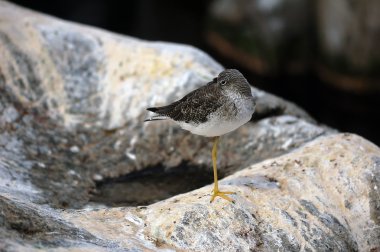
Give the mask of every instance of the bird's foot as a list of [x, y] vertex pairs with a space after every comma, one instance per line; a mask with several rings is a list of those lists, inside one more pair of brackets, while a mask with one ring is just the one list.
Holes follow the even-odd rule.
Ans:
[[233, 199], [232, 199], [225, 194], [234, 194], [234, 192], [229, 192], [231, 191], [224, 192], [217, 190], [214, 189], [213, 191], [213, 195], [211, 197], [210, 203], [212, 203], [217, 196], [218, 198], [218, 196], [230, 202], [234, 202]]

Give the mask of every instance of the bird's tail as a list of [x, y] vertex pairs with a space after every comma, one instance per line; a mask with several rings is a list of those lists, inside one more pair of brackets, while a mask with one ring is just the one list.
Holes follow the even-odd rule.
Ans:
[[148, 108], [147, 109], [147, 110], [153, 112], [157, 112], [159, 109], [159, 107], [150, 107]]
[[155, 115], [157, 116], [153, 116], [144, 120], [144, 122], [154, 121], [161, 120], [165, 120], [169, 118], [165, 116]]
[[[165, 120], [169, 118], [167, 116], [159, 115], [155, 115], [151, 117], [144, 120], [144, 122], [154, 121], [159, 120]], [[152, 108], [147, 108], [147, 110], [153, 112], [157, 113], [159, 109], [160, 108], [154, 107], [150, 107]]]

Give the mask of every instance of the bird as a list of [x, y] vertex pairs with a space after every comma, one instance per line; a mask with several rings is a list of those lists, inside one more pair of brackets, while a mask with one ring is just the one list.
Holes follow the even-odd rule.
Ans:
[[150, 107], [146, 110], [153, 112], [154, 115], [144, 120], [146, 122], [164, 120], [172, 120], [183, 129], [189, 131], [193, 134], [204, 136], [213, 139], [213, 145], [211, 153], [212, 158], [214, 181], [214, 185], [210, 201], [211, 204], [216, 197], [220, 197], [228, 201], [233, 202], [229, 194], [234, 194], [234, 192], [219, 190], [217, 170], [217, 153], [219, 141], [221, 136], [235, 130], [249, 121], [250, 121], [255, 111], [256, 104], [256, 100], [252, 93], [250, 85], [241, 72], [235, 69], [225, 69], [216, 77], [206, 84], [192, 91], [180, 99], [168, 105], [159, 107]]

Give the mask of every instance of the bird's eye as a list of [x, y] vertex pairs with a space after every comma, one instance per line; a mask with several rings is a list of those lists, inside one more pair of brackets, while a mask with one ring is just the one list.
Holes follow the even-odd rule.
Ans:
[[222, 84], [220, 85], [225, 85], [226, 84], [226, 80], [222, 80], [220, 83]]

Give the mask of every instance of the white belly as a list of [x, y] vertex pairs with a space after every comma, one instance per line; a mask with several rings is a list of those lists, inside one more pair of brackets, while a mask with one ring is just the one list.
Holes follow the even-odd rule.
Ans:
[[245, 120], [235, 121], [228, 121], [222, 122], [219, 120], [210, 120], [205, 123], [200, 124], [198, 125], [194, 125], [186, 123], [179, 123], [180, 126], [184, 129], [189, 131], [194, 134], [200, 135], [208, 137], [220, 136], [232, 131], [236, 129], [244, 124], [250, 120], [250, 117]]
[[238, 128], [250, 120], [254, 111], [254, 106], [252, 100], [242, 100], [241, 104], [237, 104], [239, 108], [237, 115], [232, 118], [222, 118], [217, 112], [213, 115], [209, 116], [208, 120], [204, 123], [198, 124], [194, 124], [182, 122], [177, 122], [182, 128], [191, 132], [191, 133], [208, 137], [220, 136], [230, 132]]

